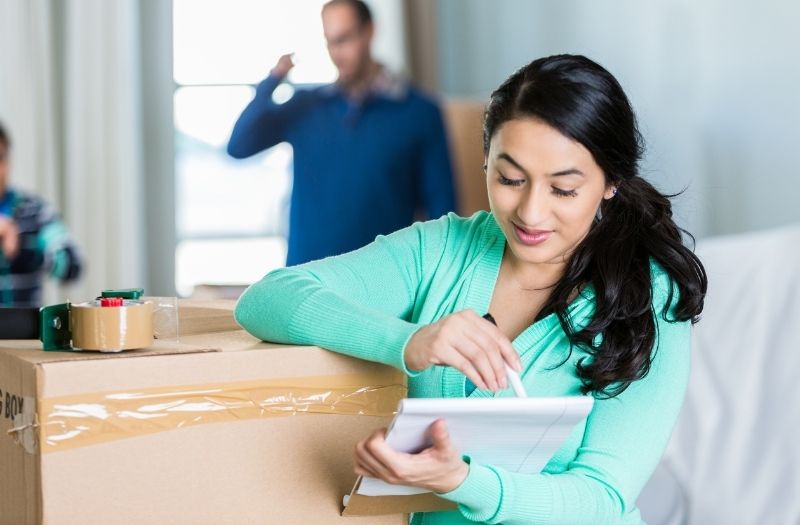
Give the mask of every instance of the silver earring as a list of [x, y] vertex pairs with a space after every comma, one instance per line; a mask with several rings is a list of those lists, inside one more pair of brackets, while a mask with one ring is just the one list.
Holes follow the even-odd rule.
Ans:
[[616, 196], [617, 192], [617, 188], [616, 187], [612, 189], [612, 197]]

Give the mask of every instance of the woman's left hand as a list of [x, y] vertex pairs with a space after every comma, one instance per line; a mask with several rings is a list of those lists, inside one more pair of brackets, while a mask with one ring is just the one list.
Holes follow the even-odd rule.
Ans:
[[391, 448], [386, 442], [386, 429], [380, 429], [356, 445], [355, 452], [355, 470], [356, 474], [377, 478], [391, 484], [410, 485], [441, 493], [448, 492], [458, 487], [468, 475], [469, 467], [452, 443], [444, 420], [439, 418], [428, 428], [433, 442], [432, 446], [416, 454], [401, 453]]

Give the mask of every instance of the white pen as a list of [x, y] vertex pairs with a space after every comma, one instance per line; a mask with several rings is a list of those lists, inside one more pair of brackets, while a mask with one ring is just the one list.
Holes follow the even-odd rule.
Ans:
[[[522, 398], [528, 398], [527, 394], [522, 383], [519, 375], [508, 363], [504, 361], [504, 364], [509, 385], [511, 386], [516, 396]], [[494, 318], [489, 312], [482, 317], [496, 326], [497, 326], [496, 320]]]
[[506, 363], [504, 363], [506, 371], [507, 378], [510, 385], [514, 391], [517, 397], [524, 398], [528, 397], [520, 378], [519, 374]]

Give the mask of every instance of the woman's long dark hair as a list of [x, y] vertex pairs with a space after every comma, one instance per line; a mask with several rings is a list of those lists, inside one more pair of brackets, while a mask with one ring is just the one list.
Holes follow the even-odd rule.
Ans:
[[[696, 255], [683, 244], [682, 234], [691, 235], [674, 224], [670, 199], [638, 175], [638, 165], [643, 153], [643, 143], [630, 102], [616, 79], [604, 68], [583, 56], [557, 55], [536, 60], [514, 73], [492, 94], [484, 119], [484, 148], [487, 155], [492, 136], [505, 122], [520, 118], [538, 119], [586, 147], [603, 171], [607, 182], [618, 189], [615, 196], [602, 202], [597, 219], [569, 259], [565, 273], [553, 290], [540, 315], [555, 311], [571, 343], [587, 350], [593, 358], [579, 360], [576, 371], [583, 383], [583, 391], [602, 397], [613, 397], [623, 392], [631, 383], [647, 375], [656, 349], [656, 314], [670, 322], [687, 321], [697, 322], [702, 309], [707, 286], [705, 270]], [[596, 307], [592, 320], [580, 330], [575, 329], [567, 315], [567, 307], [574, 291], [589, 283], [594, 286]], [[658, 262], [673, 280], [662, 312], [654, 312], [650, 258]], [[674, 298], [675, 285], [679, 295], [671, 318], [667, 315]], [[602, 334], [601, 343], [594, 345], [597, 334]]]

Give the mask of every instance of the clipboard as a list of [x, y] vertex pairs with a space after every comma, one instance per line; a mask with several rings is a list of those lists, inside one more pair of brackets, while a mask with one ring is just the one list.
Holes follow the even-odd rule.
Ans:
[[[566, 396], [562, 397], [500, 398], [413, 398], [401, 400], [397, 413], [387, 433], [387, 443], [396, 450], [411, 453], [419, 452], [432, 445], [428, 432], [429, 427], [437, 418], [444, 418], [454, 446], [477, 463], [490, 465], [512, 472], [531, 474], [540, 472], [577, 425], [586, 418], [592, 408], [594, 399], [588, 396]], [[345, 496], [343, 516], [373, 515], [447, 510], [456, 508], [455, 504], [423, 489], [389, 484], [377, 479], [362, 476], [358, 479], [349, 496]]]

